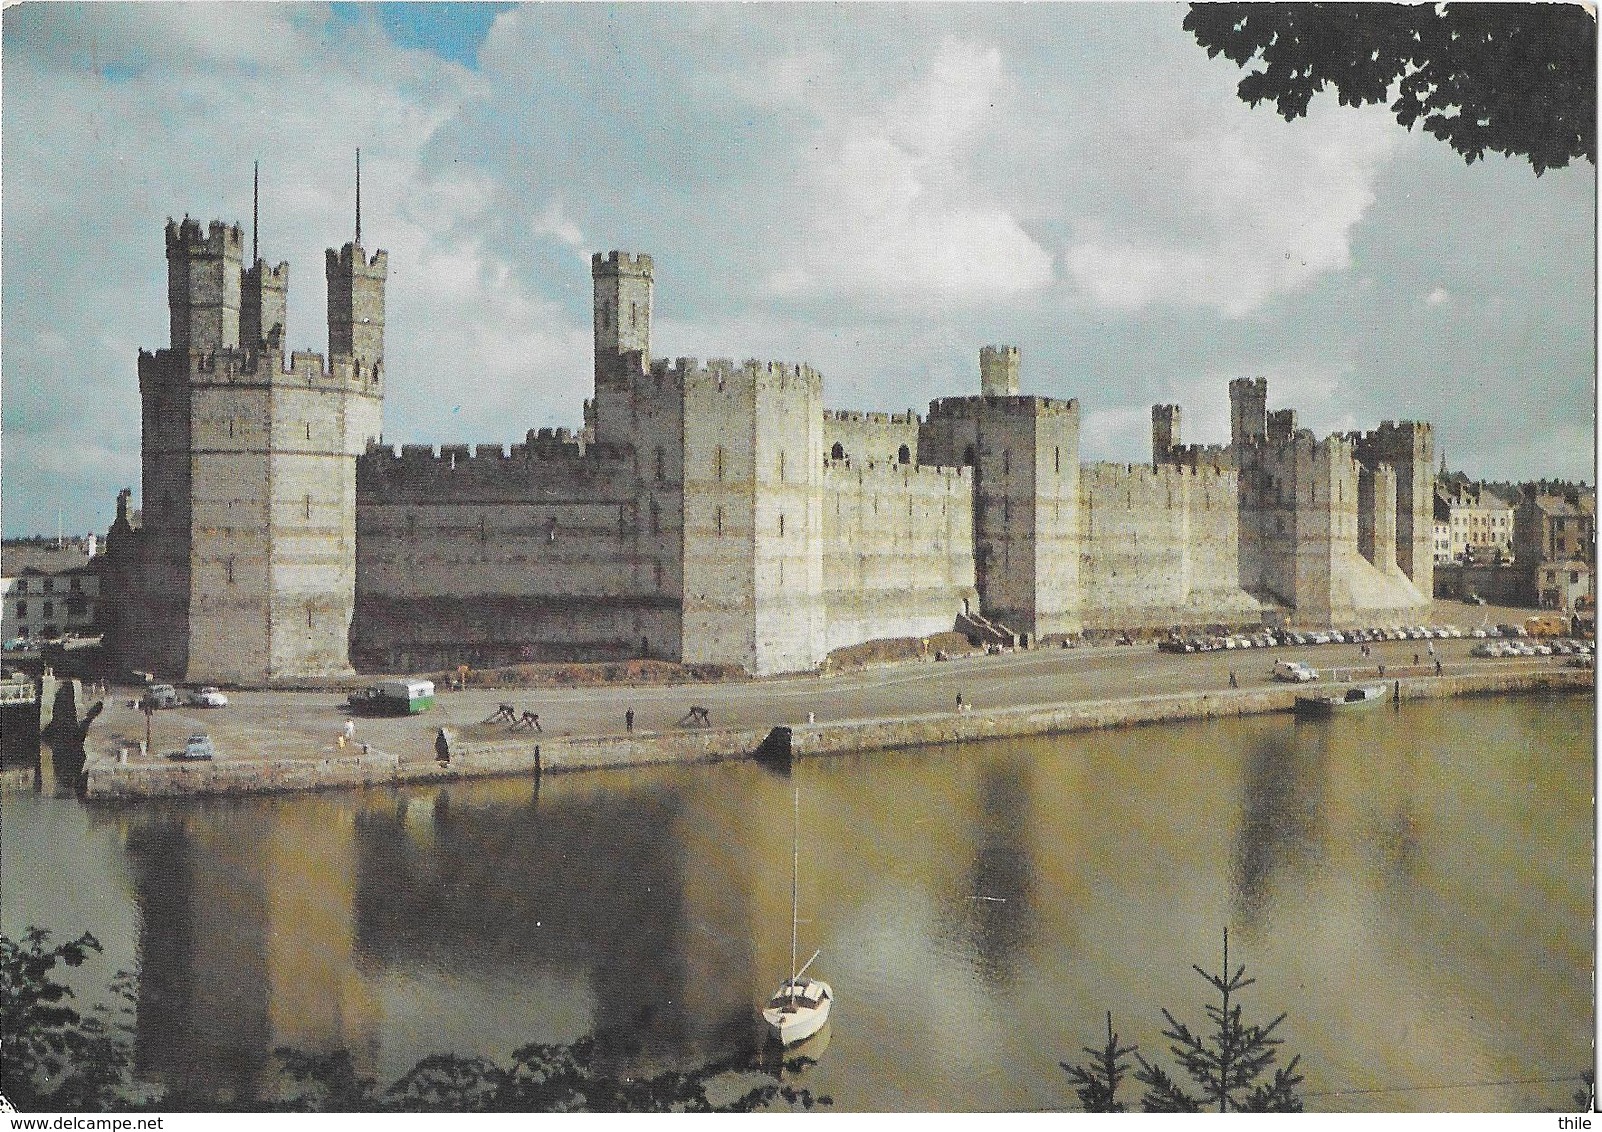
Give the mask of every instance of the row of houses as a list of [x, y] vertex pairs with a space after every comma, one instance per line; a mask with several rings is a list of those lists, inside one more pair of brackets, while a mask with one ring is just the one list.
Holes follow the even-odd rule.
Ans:
[[1545, 482], [1517, 485], [1484, 485], [1444, 471], [1437, 479], [1434, 526], [1435, 596], [1460, 598], [1475, 594], [1493, 602], [1574, 612], [1595, 608], [1596, 587], [1595, 492], [1586, 486]]
[[7, 541], [0, 553], [0, 639], [9, 644], [31, 644], [71, 634], [88, 635], [95, 631], [100, 612], [100, 577], [96, 556], [100, 543], [94, 534], [79, 538]]

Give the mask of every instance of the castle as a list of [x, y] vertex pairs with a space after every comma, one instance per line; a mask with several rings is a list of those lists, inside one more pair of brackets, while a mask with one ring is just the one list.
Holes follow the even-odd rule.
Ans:
[[327, 253], [329, 356], [283, 350], [289, 265], [244, 264], [240, 227], [167, 221], [171, 348], [138, 355], [143, 414], [141, 526], [131, 524], [124, 492], [108, 544], [109, 638], [125, 663], [176, 679], [256, 685], [343, 674], [513, 662], [644, 657], [735, 666], [757, 675], [812, 670], [833, 650], [875, 639], [926, 636], [956, 628], [982, 639], [1045, 640], [1087, 631], [1288, 620], [1321, 625], [1419, 620], [1432, 590], [1432, 428], [1414, 421], [1318, 440], [1287, 411], [1267, 412], [1265, 380], [1232, 381], [1229, 445], [1182, 446], [1179, 406], [1154, 406], [1150, 464], [1081, 464], [1079, 403], [1022, 393], [1017, 347], [982, 349], [979, 394], [936, 399], [924, 415], [826, 411], [820, 375], [806, 365], [652, 357], [654, 266], [648, 255], [594, 255], [594, 390], [581, 431], [537, 429], [516, 445], [387, 446], [382, 439], [386, 252], [367, 255], [359, 239]]

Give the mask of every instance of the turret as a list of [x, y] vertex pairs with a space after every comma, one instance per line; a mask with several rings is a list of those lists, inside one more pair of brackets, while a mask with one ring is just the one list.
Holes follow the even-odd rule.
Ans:
[[1265, 436], [1267, 419], [1267, 381], [1263, 378], [1241, 378], [1230, 381], [1229, 392], [1231, 411], [1231, 444], [1237, 446], [1260, 442]]
[[1020, 394], [1020, 352], [1017, 346], [984, 346], [980, 352], [981, 393], [986, 396], [1015, 396]]
[[288, 262], [281, 262], [274, 268], [260, 258], [242, 272], [239, 335], [240, 345], [247, 351], [264, 351], [282, 355], [287, 314]]
[[647, 254], [632, 255], [612, 250], [603, 257], [599, 252], [592, 256], [592, 275], [594, 290], [594, 336], [597, 373], [612, 359], [624, 352], [637, 351], [648, 364], [650, 357], [650, 329], [653, 289], [653, 262]]
[[210, 353], [239, 346], [241, 294], [242, 228], [214, 220], [203, 235], [199, 223], [186, 215], [182, 222], [167, 221], [165, 234], [168, 266], [171, 345], [174, 350]]
[[337, 251], [326, 250], [326, 272], [328, 292], [328, 321], [330, 361], [345, 358], [353, 359], [364, 372], [382, 366], [384, 351], [385, 290], [387, 275], [387, 252], [379, 249], [369, 259], [359, 243], [350, 242]]
[[1170, 452], [1181, 445], [1181, 407], [1174, 404], [1157, 404], [1152, 406], [1152, 460], [1154, 466], [1168, 462]]
[[360, 374], [374, 374], [382, 370], [387, 252], [378, 249], [369, 260], [363, 251], [361, 225], [361, 173], [360, 152], [357, 148], [355, 156], [355, 239], [337, 251], [328, 248], [326, 265], [330, 364], [349, 359]]

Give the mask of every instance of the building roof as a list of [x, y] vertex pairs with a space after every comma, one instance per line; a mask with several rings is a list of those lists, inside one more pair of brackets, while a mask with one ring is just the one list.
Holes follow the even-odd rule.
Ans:
[[1579, 508], [1561, 496], [1545, 495], [1537, 495], [1532, 501], [1535, 507], [1550, 516], [1561, 517], [1579, 516], [1585, 514]]
[[54, 546], [29, 544], [25, 545], [6, 545], [0, 548], [0, 576], [11, 577], [35, 575], [57, 575], [89, 572], [90, 561], [79, 547], [70, 544], [58, 550]]

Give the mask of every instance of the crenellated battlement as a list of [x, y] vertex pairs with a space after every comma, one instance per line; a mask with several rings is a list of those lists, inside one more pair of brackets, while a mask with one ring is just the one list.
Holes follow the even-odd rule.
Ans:
[[650, 254], [632, 254], [615, 250], [604, 254], [598, 252], [592, 254], [592, 276], [613, 275], [625, 275], [648, 276], [653, 275], [654, 267]]
[[567, 429], [531, 431], [525, 443], [444, 444], [437, 446], [371, 444], [357, 460], [357, 494], [362, 505], [407, 504], [541, 504], [556, 501], [632, 499], [636, 476], [633, 451], [610, 445], [587, 445]]
[[387, 275], [387, 250], [377, 250], [368, 258], [359, 244], [347, 243], [338, 249], [329, 249], [325, 251], [327, 272], [381, 279]]
[[973, 470], [965, 466], [954, 467], [948, 466], [904, 464], [894, 460], [854, 458], [850, 457], [835, 459], [825, 456], [823, 462], [826, 477], [846, 473], [854, 474], [863, 481], [871, 479], [889, 484], [896, 483], [905, 486], [916, 483], [947, 482], [971, 483]]
[[188, 255], [242, 257], [243, 234], [238, 222], [231, 225], [219, 220], [211, 221], [204, 233], [199, 222], [186, 215], [180, 223], [169, 217], [166, 222], [165, 235], [168, 254], [179, 253]]
[[294, 351], [282, 365], [277, 351], [233, 349], [205, 353], [165, 349], [154, 351], [139, 350], [138, 365], [141, 384], [287, 386], [359, 393], [371, 396], [382, 396], [382, 365], [366, 365], [355, 359], [337, 357], [330, 366], [320, 352]]
[[999, 411], [1005, 414], [1023, 416], [1053, 416], [1079, 413], [1078, 399], [1063, 400], [1036, 395], [978, 395], [940, 398], [930, 403], [929, 419], [948, 418], [964, 419], [972, 417], [981, 410]]
[[824, 422], [849, 423], [911, 425], [921, 423], [921, 418], [914, 412], [910, 410], [904, 413], [892, 413], [869, 411], [839, 410], [824, 409], [823, 414]]
[[1080, 465], [1080, 485], [1090, 484], [1099, 487], [1108, 487], [1131, 482], [1148, 483], [1172, 483], [1190, 481], [1201, 483], [1234, 482], [1237, 474], [1233, 468], [1204, 465], [1196, 466], [1165, 464], [1154, 467], [1149, 464], [1131, 464], [1112, 462], [1093, 462]]
[[1384, 459], [1391, 462], [1429, 460], [1433, 457], [1433, 427], [1429, 422], [1409, 421], [1384, 421], [1374, 430], [1346, 434], [1353, 442], [1361, 457], [1368, 461]]
[[804, 363], [786, 363], [749, 359], [740, 364], [726, 358], [711, 359], [703, 364], [693, 357], [681, 357], [673, 360], [657, 359], [651, 361], [648, 372], [653, 377], [684, 391], [712, 389], [720, 393], [744, 392], [752, 389], [788, 391], [795, 390], [821, 396], [823, 379], [821, 374]]

